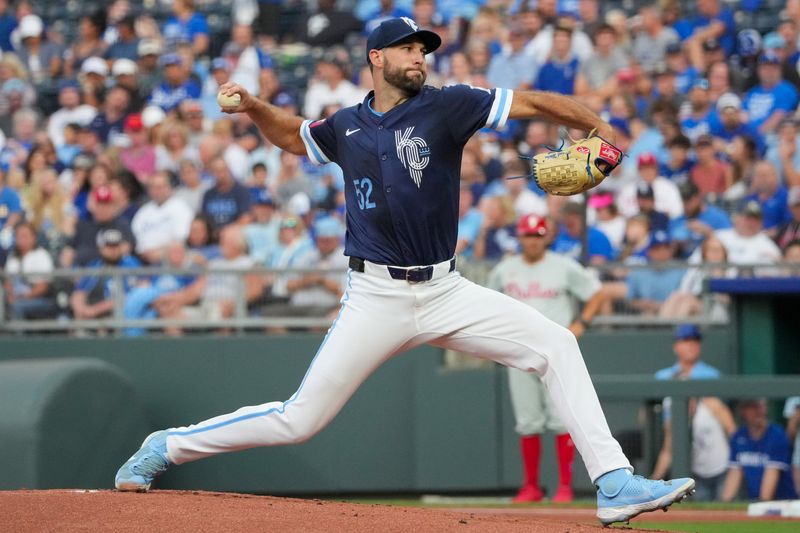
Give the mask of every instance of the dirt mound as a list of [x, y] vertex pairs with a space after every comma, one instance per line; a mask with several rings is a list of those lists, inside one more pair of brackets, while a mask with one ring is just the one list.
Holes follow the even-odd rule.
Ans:
[[153, 532], [163, 531], [220, 532], [348, 532], [468, 532], [472, 531], [513, 533], [562, 532], [578, 533], [603, 531], [599, 526], [581, 523], [586, 517], [571, 519], [568, 515], [559, 518], [545, 517], [530, 513], [506, 513], [483, 509], [479, 512], [471, 510], [431, 509], [360, 504], [209, 492], [173, 491], [155, 491], [145, 494], [118, 493], [113, 491], [49, 490], [45, 491], [0, 491], [0, 531], [19, 533], [51, 531], [68, 532], [78, 531]]

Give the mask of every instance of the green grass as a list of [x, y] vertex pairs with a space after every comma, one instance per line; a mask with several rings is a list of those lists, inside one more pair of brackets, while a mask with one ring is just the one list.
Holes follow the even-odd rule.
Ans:
[[[678, 522], [645, 522], [637, 523], [635, 518], [631, 523], [632, 527], [642, 529], [700, 533], [796, 533], [800, 527], [799, 522], [779, 522], [775, 521], [761, 522]], [[616, 526], [610, 529], [622, 529]]]

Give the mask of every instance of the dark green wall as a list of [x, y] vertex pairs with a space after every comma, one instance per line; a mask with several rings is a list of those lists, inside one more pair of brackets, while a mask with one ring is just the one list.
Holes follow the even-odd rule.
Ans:
[[[212, 458], [172, 469], [158, 486], [165, 487], [244, 491], [290, 494], [348, 492], [424, 492], [450, 490], [509, 490], [519, 483], [521, 476], [504, 368], [457, 370], [441, 368], [441, 350], [425, 346], [390, 361], [370, 377], [332, 424], [313, 440], [299, 446], [253, 450]], [[262, 337], [203, 337], [179, 339], [111, 339], [17, 338], [0, 340], [0, 360], [69, 357], [99, 358], [119, 368], [135, 385], [153, 429], [191, 423], [247, 405], [288, 398], [299, 383], [322, 338], [316, 334]], [[591, 374], [649, 374], [672, 363], [670, 332], [656, 330], [642, 333], [592, 332], [580, 341]], [[731, 374], [736, 370], [731, 336], [724, 329], [708, 333], [705, 344], [708, 362]], [[606, 403], [604, 407], [613, 432], [636, 429], [638, 404]], [[545, 481], [555, 479], [554, 461], [543, 459]], [[590, 488], [584, 468], [575, 467], [579, 487]], [[114, 471], [97, 484], [110, 487]], [[103, 446], [101, 438], [86, 446]], [[550, 439], [546, 439], [546, 453], [552, 450]], [[140, 442], [132, 442], [130, 454]]]

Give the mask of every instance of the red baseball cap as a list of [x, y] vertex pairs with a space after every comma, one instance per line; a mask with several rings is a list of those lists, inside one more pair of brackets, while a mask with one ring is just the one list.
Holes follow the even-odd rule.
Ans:
[[124, 121], [124, 131], [132, 131], [136, 132], [140, 131], [144, 129], [142, 118], [140, 113], [135, 113], [127, 116]]
[[657, 165], [657, 161], [655, 155], [649, 152], [645, 152], [640, 154], [638, 158], [638, 166], [651, 165]]
[[519, 236], [526, 235], [532, 235], [545, 236], [548, 231], [548, 224], [546, 218], [535, 214], [528, 214], [519, 219], [517, 226], [517, 233]]

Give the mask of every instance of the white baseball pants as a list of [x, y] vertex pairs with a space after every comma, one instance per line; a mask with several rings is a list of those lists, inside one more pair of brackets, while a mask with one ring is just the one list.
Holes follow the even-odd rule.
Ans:
[[449, 261], [436, 265], [434, 279], [425, 283], [412, 284], [390, 278], [385, 267], [368, 263], [363, 273], [351, 271], [339, 315], [329, 330], [296, 392], [287, 400], [246, 407], [190, 426], [170, 429], [167, 440], [168, 459], [179, 464], [221, 453], [258, 447], [299, 443], [312, 437], [330, 422], [369, 375], [392, 356], [422, 344], [427, 343], [493, 360], [504, 365], [540, 375], [593, 480], [612, 470], [632, 467], [610, 432], [574, 335], [530, 307], [498, 292], [477, 285], [463, 278], [456, 272], [448, 273]]

